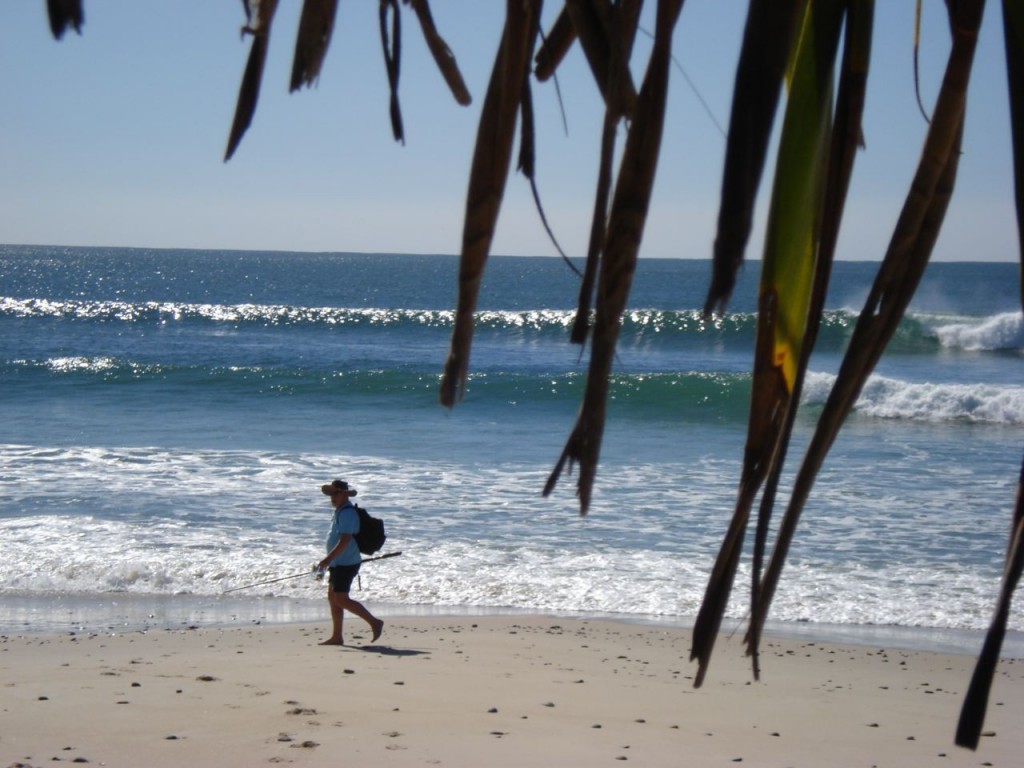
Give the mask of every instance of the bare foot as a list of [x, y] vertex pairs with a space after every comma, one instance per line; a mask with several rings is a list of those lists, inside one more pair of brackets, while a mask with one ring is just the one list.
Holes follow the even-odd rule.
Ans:
[[372, 642], [377, 641], [380, 637], [382, 633], [384, 622], [378, 619], [372, 625], [373, 633], [372, 638]]
[[339, 639], [330, 638], [326, 640], [319, 643], [319, 645], [344, 645], [343, 640]]

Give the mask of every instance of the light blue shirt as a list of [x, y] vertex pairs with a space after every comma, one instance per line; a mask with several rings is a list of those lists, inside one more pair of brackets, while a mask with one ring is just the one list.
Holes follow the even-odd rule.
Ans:
[[358, 514], [349, 500], [341, 507], [336, 509], [333, 516], [332, 525], [326, 541], [326, 550], [328, 554], [336, 546], [344, 533], [353, 534], [342, 552], [329, 563], [329, 567], [347, 565], [354, 565], [361, 562], [362, 557], [353, 535], [359, 531], [360, 526]]

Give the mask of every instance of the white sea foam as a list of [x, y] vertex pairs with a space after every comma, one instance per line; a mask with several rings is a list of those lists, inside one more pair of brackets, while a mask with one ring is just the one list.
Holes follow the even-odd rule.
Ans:
[[1010, 312], [983, 318], [960, 319], [955, 321], [936, 320], [929, 323], [933, 332], [943, 347], [961, 349], [970, 351], [1001, 350], [1024, 350], [1024, 312]]
[[[532, 465], [395, 461], [371, 457], [234, 451], [92, 448], [46, 449], [7, 445], [0, 450], [4, 557], [0, 564], [0, 595], [186, 595], [215, 598], [226, 590], [292, 575], [287, 579], [241, 591], [236, 594], [322, 600], [323, 586], [306, 574], [321, 552], [329, 510], [317, 487], [340, 464], [360, 483], [360, 500], [388, 521], [388, 551], [403, 551], [403, 556], [365, 566], [362, 577], [368, 600], [440, 607], [478, 606], [684, 619], [695, 615], [733, 502], [736, 464], [710, 458], [690, 464], [618, 464], [588, 518], [578, 518], [569, 499], [553, 503], [523, 489], [539, 488], [545, 472]], [[822, 494], [813, 498], [771, 615], [775, 621], [981, 629], [986, 625], [997, 589], [1005, 523], [1000, 517], [979, 518], [977, 510], [996, 506], [1010, 488], [973, 489], [970, 477], [946, 479], [941, 490], [929, 492], [926, 480], [913, 509], [898, 499], [865, 498], [853, 465], [848, 482], [824, 474]], [[728, 614], [736, 619], [745, 615], [746, 558]], [[904, 456], [895, 476], [915, 471], [914, 456]], [[874, 470], [875, 486], [885, 488], [885, 471]], [[1013, 617], [1010, 627], [1024, 630], [1024, 619]], [[60, 478], [60, 483], [39, 483], [39, 476]]]
[[[927, 422], [964, 422], [1019, 426], [1024, 424], [1024, 386], [950, 383], [916, 383], [873, 374], [866, 383], [855, 405], [855, 412], [860, 415], [889, 419], [902, 419]], [[826, 401], [835, 379], [831, 374], [812, 372], [807, 376], [803, 396], [804, 403], [821, 406]]]

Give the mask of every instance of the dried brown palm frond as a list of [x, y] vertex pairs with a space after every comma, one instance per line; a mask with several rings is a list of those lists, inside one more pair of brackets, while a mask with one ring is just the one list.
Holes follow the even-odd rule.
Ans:
[[[980, 739], [990, 693], [1006, 632], [1013, 596], [1024, 574], [1024, 463], [1022, 463], [1001, 588], [994, 613], [963, 704], [955, 739], [959, 746], [976, 749]], [[1002, 4], [1007, 65], [1014, 158], [1014, 171], [1020, 257], [1024, 268], [1024, 7], [1014, 0], [1005, 0]], [[1024, 281], [1022, 281], [1021, 303], [1024, 309]]]
[[601, 252], [605, 241], [608, 205], [611, 189], [616, 137], [619, 121], [610, 107], [606, 107], [603, 121], [599, 167], [586, 261], [578, 295], [577, 308], [571, 330], [570, 341], [581, 345], [585, 343], [589, 334], [593, 293], [600, 265]]
[[508, 175], [524, 83], [529, 74], [529, 65], [537, 33], [539, 0], [507, 0], [505, 25], [482, 110], [472, 162], [463, 231], [458, 284], [458, 298], [451, 343], [441, 382], [440, 399], [443, 406], [451, 407], [463, 396], [467, 377], [474, 317], [479, 289], [494, 233]]
[[535, 68], [534, 73], [539, 82], [546, 81], [553, 76], [555, 71], [576, 40], [576, 29], [569, 15], [568, 8], [564, 5], [555, 22], [545, 36], [542, 44], [535, 55]]
[[[601, 93], [616, 113], [628, 116], [632, 114], [637, 96], [628, 67], [628, 60], [613, 52], [620, 45], [619, 26], [613, 19], [613, 13], [617, 12], [607, 0], [567, 0], [565, 7], [577, 36]], [[610, 82], [616, 81], [615, 102], [610, 99], [611, 92]]]
[[520, 102], [520, 149], [518, 158], [517, 169], [528, 180], [540, 220], [551, 242], [567, 266], [573, 271], [580, 274], [559, 243], [545, 213], [537, 182], [535, 125], [532, 90], [528, 74], [524, 78], [522, 94]]
[[659, 0], [656, 17], [655, 40], [624, 150], [610, 212], [601, 261], [590, 362], [583, 404], [570, 437], [544, 489], [545, 495], [551, 492], [567, 462], [570, 468], [578, 461], [580, 468], [577, 489], [581, 514], [586, 514], [589, 508], [604, 429], [609, 379], [623, 312], [626, 306], [645, 225], [658, 162], [666, 108], [673, 31], [682, 6], [682, 0]]
[[294, 92], [303, 86], [311, 86], [317, 81], [332, 35], [337, 10], [338, 0], [304, 0], [295, 48], [290, 86], [290, 90]]
[[916, 0], [914, 29], [913, 56], [913, 62], [915, 93], [917, 104], [922, 116], [926, 123], [930, 121], [927, 111], [924, 106], [922, 99], [920, 88], [919, 62], [920, 42], [920, 35], [922, 4], [922, 0]]
[[61, 39], [69, 26], [79, 34], [84, 23], [84, 13], [81, 0], [47, 0], [47, 12], [51, 31], [55, 39]]
[[[1019, 258], [1024, 269], [1024, 5], [1012, 0], [1004, 0], [1002, 4], [1010, 107], [1016, 206], [1018, 227]], [[1024, 280], [1021, 280], [1021, 303], [1024, 308]]]
[[806, 0], [751, 0], [746, 23], [735, 83], [716, 237], [713, 254], [713, 276], [704, 311], [724, 310], [735, 283], [736, 274], [741, 266], [752, 226], [754, 205], [767, 151], [785, 68], [789, 58], [794, 34]]
[[253, 38], [249, 56], [241, 84], [235, 113], [224, 158], [225, 162], [231, 158], [252, 121], [258, 100], [268, 48], [273, 19], [278, 4], [277, 0], [258, 0], [252, 3], [244, 1], [248, 21], [242, 30], [243, 35], [250, 34]]
[[[242, 34], [252, 34], [253, 41], [241, 85], [224, 160], [229, 160], [237, 149], [255, 114], [267, 54], [272, 23], [279, 0], [243, 0], [247, 21]], [[291, 92], [312, 84], [318, 79], [330, 42], [339, 0], [304, 0], [295, 47], [290, 84]], [[389, 110], [393, 133], [396, 140], [404, 143], [404, 130], [398, 96], [401, 52], [401, 24], [398, 0], [380, 0], [379, 15], [380, 33], [390, 91]], [[415, 12], [432, 55], [457, 102], [463, 105], [469, 104], [471, 99], [451, 50], [437, 31], [427, 0], [402, 0]]]
[[[404, 129], [398, 97], [398, 88], [400, 72], [401, 48], [401, 19], [397, 0], [380, 0], [379, 13], [380, 33], [390, 91], [389, 109], [394, 139], [404, 144]], [[388, 22], [389, 16], [391, 23], [389, 28]]]
[[[539, 28], [540, 3], [508, 8], [506, 16], [506, 28], [481, 118], [470, 178], [459, 275], [459, 296], [450, 349], [442, 378], [440, 402], [449, 408], [463, 396], [467, 376], [476, 300], [507, 179], [515, 119], [521, 115], [523, 125], [519, 166], [530, 182], [542, 221], [556, 247], [561, 252], [544, 216], [534, 178], [534, 155], [531, 92], [529, 82], [529, 61], [534, 55]], [[614, 8], [605, 0], [570, 0], [559, 18], [557, 38], [563, 51], [576, 38], [580, 39], [611, 111], [617, 115], [629, 115], [635, 100], [631, 77], [626, 65], [638, 22], [640, 3], [635, 0], [625, 3], [624, 9]], [[514, 60], [508, 53], [509, 35], [513, 17], [519, 17], [517, 23], [529, 22], [530, 28], [518, 28], [518, 34], [527, 38], [527, 59], [523, 63], [518, 59], [519, 43], [517, 38]], [[584, 276], [584, 287], [592, 286], [596, 258], [588, 258], [589, 274]], [[604, 209], [599, 193], [599, 207], [595, 212], [595, 221]], [[514, 83], [515, 72], [521, 72], [522, 83]], [[551, 72], [561, 57], [559, 53], [550, 64]], [[615, 93], [616, 101], [609, 100], [609, 93]], [[498, 80], [499, 67], [505, 75]]]
[[575, 41], [579, 40], [598, 87], [608, 103], [614, 81], [616, 92], [612, 110], [619, 116], [631, 115], [636, 99], [636, 94], [628, 64], [632, 42], [637, 32], [643, 0], [622, 0], [613, 3], [608, 0], [568, 0], [535, 56], [535, 75], [539, 81], [544, 82], [553, 76], [558, 66]]
[[431, 13], [427, 0], [403, 0], [406, 4], [411, 6], [416, 14], [429, 49], [440, 71], [457, 102], [464, 106], [471, 104], [471, 96], [465, 84], [454, 55], [447, 44], [438, 32]]
[[[593, 295], [600, 264], [601, 251], [604, 246], [612, 179], [617, 129], [621, 122], [629, 117], [635, 104], [635, 91], [628, 65], [638, 29], [642, 0], [625, 0], [609, 7], [600, 17], [605, 21], [598, 26], [604, 33], [603, 47], [607, 49], [608, 63], [605, 68], [608, 79], [602, 90], [605, 97], [605, 108], [602, 129], [600, 157], [586, 261], [578, 295], [577, 308], [570, 335], [570, 342], [583, 345], [586, 341], [589, 333]], [[558, 39], [558, 45], [568, 49], [575, 37], [575, 20], [581, 13], [570, 13], [568, 4], [559, 17], [547, 42]], [[547, 54], [543, 50], [537, 56], [538, 80], [551, 76], [565, 51]], [[559, 28], [564, 24], [572, 30], [572, 34], [567, 34]], [[627, 96], [618, 95], [624, 90]]]
[[1011, 528], [1003, 579], [994, 614], [974, 671], [962, 708], [955, 739], [957, 745], [976, 750], [980, 740], [989, 697], [1007, 628], [1013, 595], [1024, 573], [1024, 464], [1022, 464], [1013, 521]]

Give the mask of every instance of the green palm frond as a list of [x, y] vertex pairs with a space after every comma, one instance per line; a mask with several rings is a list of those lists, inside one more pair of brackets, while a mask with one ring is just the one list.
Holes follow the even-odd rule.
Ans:
[[[831, 132], [833, 67], [838, 51], [846, 2], [837, 1], [807, 4], [797, 43], [769, 216], [759, 294], [759, 313], [748, 434], [736, 508], [711, 575], [695, 627], [691, 657], [700, 663], [695, 685], [702, 683], [732, 588], [754, 500], [782, 448], [791, 409], [796, 407], [795, 389], [801, 364], [807, 364], [804, 350], [818, 250]], [[754, 569], [755, 585], [760, 574]]]
[[777, 534], [774, 550], [761, 585], [761, 612], [767, 613], [786, 559], [796, 526], [817, 474], [842, 424], [903, 315], [926, 265], [939, 232], [954, 184], [960, 152], [966, 92], [983, 2], [961, 2], [951, 20], [954, 33], [946, 74], [915, 178], [876, 280], [859, 318], [835, 383], [820, 417], [805, 458], [795, 481], [790, 501]]
[[[838, 94], [833, 124], [814, 278], [800, 360], [793, 387], [792, 400], [797, 403], [802, 391], [809, 358], [814, 346], [824, 307], [847, 194], [857, 150], [863, 145], [861, 122], [865, 98], [874, 19], [874, 0], [848, 3], [845, 27], [845, 39]], [[762, 495], [753, 551], [750, 630], [747, 637], [748, 651], [753, 658], [755, 677], [758, 673], [759, 640], [769, 606], [761, 599], [761, 575], [763, 571], [763, 555], [767, 546], [771, 517], [797, 411], [797, 407], [790, 407]]]

